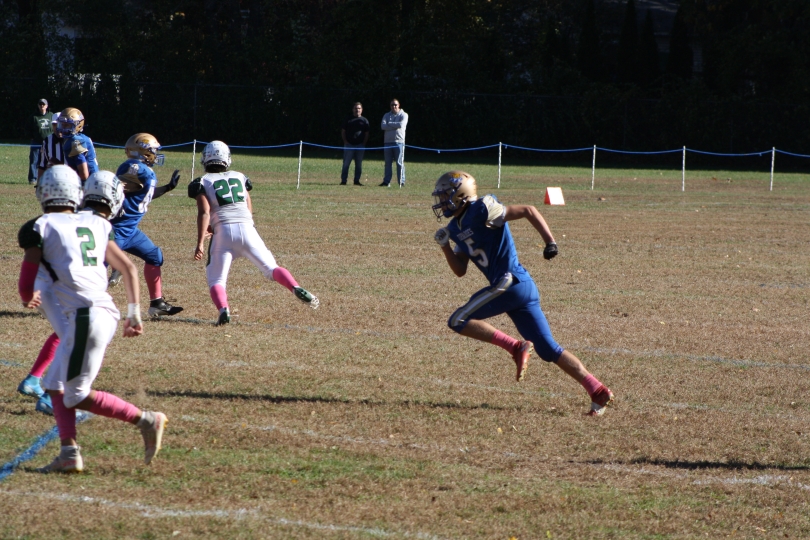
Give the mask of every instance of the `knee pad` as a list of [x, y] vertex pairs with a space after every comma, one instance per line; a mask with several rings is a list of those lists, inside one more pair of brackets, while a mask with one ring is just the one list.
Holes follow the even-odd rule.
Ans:
[[460, 311], [464, 308], [459, 308], [461, 309], [455, 311], [450, 317], [447, 322], [448, 327], [455, 332], [460, 334], [466, 326], [468, 321], [467, 319], [462, 319], [458, 316]]

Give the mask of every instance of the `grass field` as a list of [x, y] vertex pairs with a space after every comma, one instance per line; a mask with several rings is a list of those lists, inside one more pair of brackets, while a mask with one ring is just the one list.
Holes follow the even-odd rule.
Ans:
[[[232, 266], [228, 290], [235, 323], [217, 328], [202, 264], [193, 261], [196, 210], [183, 187], [152, 203], [141, 228], [165, 250], [164, 294], [186, 310], [174, 319], [147, 322], [143, 337], [113, 340], [95, 387], [113, 392], [144, 408], [164, 411], [170, 419], [162, 452], [149, 468], [143, 465], [141, 435], [131, 426], [98, 416], [78, 426], [86, 472], [75, 476], [46, 476], [33, 472], [59, 452], [56, 440], [0, 483], [0, 538], [82, 537], [87, 538], [631, 538], [810, 538], [810, 395], [808, 347], [810, 340], [810, 176], [778, 173], [771, 193], [767, 173], [691, 171], [682, 193], [680, 170], [599, 170], [592, 192], [590, 170], [506, 164], [499, 191], [495, 164], [452, 162], [449, 153], [408, 163], [407, 188], [378, 189], [383, 167], [378, 154], [366, 158], [367, 187], [339, 186], [339, 154], [304, 155], [300, 190], [296, 190], [297, 157], [235, 155], [233, 167], [252, 177], [256, 227], [279, 262], [322, 301], [313, 312], [243, 259]], [[438, 225], [430, 210], [432, 185], [440, 173], [460, 166], [478, 178], [480, 193], [495, 192], [503, 202], [537, 204], [556, 236], [561, 255], [545, 262], [540, 238], [526, 221], [511, 225], [522, 263], [534, 275], [556, 340], [581, 358], [616, 394], [616, 404], [601, 418], [586, 417], [588, 394], [558, 369], [534, 357], [523, 383], [515, 383], [512, 359], [499, 348], [457, 336], [445, 326], [447, 317], [486, 282], [474, 268], [463, 279], [454, 278], [431, 237]], [[16, 284], [22, 253], [16, 244], [17, 229], [40, 210], [25, 179], [27, 149], [5, 147], [0, 154], [0, 463], [10, 462], [52, 427], [53, 420], [34, 411], [34, 402], [14, 392], [50, 331], [47, 321], [20, 306]], [[157, 176], [164, 184], [175, 166], [189, 174], [190, 154], [175, 153]], [[542, 206], [544, 186], [562, 186], [567, 206]], [[101, 150], [101, 167], [114, 169], [124, 156], [120, 150]], [[514, 335], [510, 320], [499, 316], [493, 323]], [[126, 304], [122, 287], [110, 291], [120, 308]], [[141, 306], [149, 301], [142, 281]]]

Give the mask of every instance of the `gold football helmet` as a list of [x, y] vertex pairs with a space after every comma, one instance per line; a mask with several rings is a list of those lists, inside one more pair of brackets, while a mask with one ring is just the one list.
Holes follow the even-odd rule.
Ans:
[[146, 133], [137, 133], [128, 139], [125, 146], [125, 151], [128, 158], [137, 160], [151, 167], [155, 165], [163, 165], [165, 155], [156, 153], [160, 148], [160, 144], [153, 135]]
[[83, 115], [79, 109], [70, 107], [63, 110], [57, 119], [56, 130], [59, 133], [63, 136], [68, 136], [77, 134], [83, 131], [85, 120]]
[[466, 203], [477, 200], [477, 188], [475, 180], [472, 176], [467, 173], [460, 171], [451, 171], [444, 174], [437, 180], [433, 194], [435, 203], [432, 208], [439, 222], [442, 216], [446, 218], [452, 217], [454, 213]]

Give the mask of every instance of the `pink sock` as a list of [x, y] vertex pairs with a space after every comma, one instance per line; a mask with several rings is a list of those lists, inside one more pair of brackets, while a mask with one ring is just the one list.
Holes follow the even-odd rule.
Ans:
[[160, 267], [149, 264], [144, 264], [144, 276], [149, 292], [151, 300], [162, 298], [161, 271]]
[[294, 288], [298, 286], [298, 284], [288, 270], [282, 267], [278, 267], [273, 270], [272, 276], [274, 280], [287, 288], [292, 292]]
[[90, 411], [94, 414], [117, 419], [127, 422], [132, 423], [141, 411], [136, 407], [112, 394], [101, 391], [95, 391], [95, 396]]
[[511, 353], [513, 352], [515, 348], [519, 343], [519, 341], [513, 338], [498, 330], [496, 330], [493, 336], [491, 343], [500, 347]]
[[589, 374], [581, 383], [591, 397], [602, 384], [599, 380], [597, 380], [594, 376]]
[[59, 434], [60, 440], [71, 439], [76, 439], [76, 411], [72, 408], [68, 408], [64, 405], [62, 393], [50, 393], [53, 410]]
[[52, 361], [60, 341], [58, 336], [56, 333], [52, 333], [44, 344], [29, 374], [36, 377], [42, 377], [44, 372]]
[[227, 308], [228, 306], [227, 294], [224, 286], [219, 284], [215, 285], [209, 288], [210, 295], [217, 309]]

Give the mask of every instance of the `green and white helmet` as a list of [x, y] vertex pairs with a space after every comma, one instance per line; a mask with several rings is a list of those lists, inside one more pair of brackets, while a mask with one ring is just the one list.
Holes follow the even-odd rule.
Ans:
[[204, 167], [207, 167], [211, 165], [219, 165], [224, 166], [227, 171], [231, 164], [231, 153], [229, 148], [223, 141], [212, 141], [206, 145], [201, 155], [201, 162]]
[[123, 184], [115, 174], [109, 171], [101, 170], [90, 175], [86, 181], [85, 185], [84, 202], [91, 201], [96, 201], [106, 205], [110, 208], [111, 212], [108, 220], [118, 216], [124, 201], [124, 188]]
[[64, 165], [54, 165], [45, 171], [38, 181], [36, 191], [36, 196], [44, 210], [49, 207], [71, 207], [76, 211], [80, 206], [83, 199], [83, 189], [78, 175], [71, 167]]

